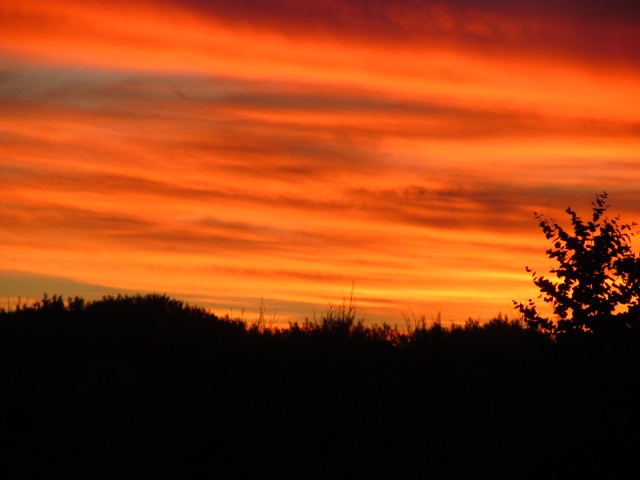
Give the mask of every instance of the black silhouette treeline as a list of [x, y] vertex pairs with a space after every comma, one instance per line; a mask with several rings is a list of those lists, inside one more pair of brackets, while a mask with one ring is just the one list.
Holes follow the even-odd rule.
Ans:
[[403, 331], [387, 326], [369, 326], [357, 317], [354, 302], [328, 307], [318, 322], [295, 323], [285, 330], [218, 316], [169, 297], [156, 295], [106, 297], [94, 302], [56, 296], [0, 313], [0, 375], [2, 403], [3, 469], [16, 464], [23, 473], [130, 474], [137, 468], [156, 476], [185, 477], [204, 472], [210, 477], [235, 478], [248, 473], [282, 473], [306, 479], [321, 473], [340, 477], [373, 473], [405, 476], [412, 471], [420, 477], [492, 473], [513, 478], [572, 475], [583, 469], [616, 477], [622, 468], [636, 463], [640, 406], [638, 400], [640, 357], [635, 341], [617, 345], [587, 342], [558, 343], [520, 322], [499, 317], [485, 324], [469, 321], [466, 325], [448, 328], [418, 320]]

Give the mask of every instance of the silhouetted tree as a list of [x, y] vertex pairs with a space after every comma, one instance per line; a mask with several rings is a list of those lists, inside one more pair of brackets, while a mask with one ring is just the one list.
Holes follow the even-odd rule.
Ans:
[[558, 262], [558, 267], [550, 270], [559, 280], [553, 281], [526, 267], [527, 271], [532, 273], [534, 283], [541, 291], [540, 299], [552, 304], [554, 313], [557, 317], [556, 322], [539, 314], [534, 301], [530, 299], [526, 305], [514, 301], [515, 306], [521, 313], [529, 326], [563, 338], [571, 338], [592, 335], [602, 338], [608, 338], [627, 333], [637, 328], [640, 320], [640, 259], [632, 252], [630, 241], [635, 224], [620, 224], [620, 217], [609, 218], [605, 216], [607, 193], [596, 194], [590, 221], [584, 221], [570, 207], [565, 210], [571, 216], [572, 232], [566, 230], [553, 220], [548, 220], [535, 212], [536, 218], [546, 237], [554, 245], [546, 251], [549, 258]]

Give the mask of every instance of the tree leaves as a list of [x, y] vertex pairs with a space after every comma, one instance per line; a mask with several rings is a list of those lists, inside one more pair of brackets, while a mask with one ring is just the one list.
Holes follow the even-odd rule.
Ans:
[[635, 224], [620, 224], [620, 217], [609, 218], [605, 216], [607, 209], [607, 193], [597, 194], [592, 209], [592, 221], [584, 222], [572, 208], [565, 209], [571, 219], [571, 231], [566, 230], [553, 220], [549, 220], [537, 213], [533, 213], [547, 240], [551, 240], [553, 247], [546, 251], [548, 257], [558, 263], [558, 267], [549, 270], [557, 279], [545, 278], [526, 266], [526, 271], [532, 274], [533, 282], [541, 292], [541, 298], [552, 305], [556, 321], [543, 317], [538, 313], [535, 303], [530, 300], [526, 305], [514, 301], [515, 307], [520, 311], [528, 325], [554, 336], [572, 336], [595, 335], [603, 337], [623, 334], [638, 326], [640, 315], [640, 260], [631, 250], [630, 242]]

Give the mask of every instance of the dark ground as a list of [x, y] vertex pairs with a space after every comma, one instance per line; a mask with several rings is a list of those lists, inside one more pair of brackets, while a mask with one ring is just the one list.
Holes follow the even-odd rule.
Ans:
[[116, 301], [108, 308], [17, 311], [0, 316], [1, 431], [4, 441], [2, 469], [32, 477], [62, 472], [72, 476], [132, 475], [142, 471], [157, 477], [236, 477], [246, 474], [277, 474], [302, 478], [323, 474], [332, 476], [457, 477], [469, 474], [515, 478], [572, 477], [584, 472], [609, 478], [624, 477], [639, 467], [640, 404], [638, 400], [640, 360], [636, 346], [555, 345], [506, 321], [446, 334], [437, 329], [415, 332], [410, 343], [384, 340], [357, 328], [309, 328], [280, 334], [256, 330], [183, 308], [168, 313]]

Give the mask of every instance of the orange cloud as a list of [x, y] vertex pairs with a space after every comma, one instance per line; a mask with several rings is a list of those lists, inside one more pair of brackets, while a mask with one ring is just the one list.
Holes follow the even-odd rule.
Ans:
[[[607, 14], [599, 25], [593, 10], [574, 15], [575, 7], [567, 4], [556, 13], [517, 2], [503, 9], [478, 1], [455, 2], [460, 9], [437, 3], [351, 1], [274, 3], [268, 13], [256, 2], [210, 3], [61, 2], [45, 3], [25, 0], [0, 6], [0, 58], [0, 180], [3, 192], [0, 207], [5, 271], [69, 278], [86, 285], [175, 292], [214, 305], [242, 306], [261, 296], [296, 309], [280, 312], [284, 319], [311, 315], [312, 307], [356, 282], [356, 292], [372, 317], [396, 321], [407, 307], [458, 321], [508, 310], [511, 301], [535, 294], [523, 266], [538, 261], [545, 267], [544, 244], [531, 211], [561, 212], [568, 204], [587, 207], [593, 193], [608, 189], [615, 207], [633, 216], [638, 197], [629, 179], [637, 175], [639, 81], [632, 47], [617, 50], [617, 40], [634, 36], [624, 15]], [[578, 41], [556, 32], [560, 25], [578, 33], [593, 28], [609, 39], [591, 60], [577, 51]], [[601, 67], [608, 50], [617, 51], [611, 69]]]

